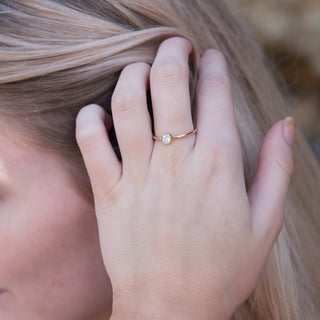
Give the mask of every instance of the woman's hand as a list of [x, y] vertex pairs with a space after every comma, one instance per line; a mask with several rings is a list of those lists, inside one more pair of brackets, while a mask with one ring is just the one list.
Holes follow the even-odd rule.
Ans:
[[164, 41], [160, 46], [152, 68], [148, 64], [138, 63], [132, 64], [123, 69], [112, 98], [113, 120], [122, 157], [122, 164], [118, 160], [109, 141], [106, 126], [110, 120], [102, 108], [95, 105], [86, 106], [78, 113], [76, 135], [90, 178], [93, 190], [103, 259], [113, 287], [113, 318], [134, 319], [227, 319], [250, 294], [257, 282], [259, 275], [283, 224], [284, 205], [290, 178], [293, 170], [292, 151], [284, 137], [294, 140], [294, 122], [282, 121], [275, 124], [266, 136], [260, 151], [258, 172], [248, 194], [245, 187], [240, 141], [235, 119], [226, 61], [219, 51], [207, 51], [201, 59], [197, 91], [197, 134], [174, 141], [168, 145], [153, 140], [151, 123], [147, 108], [146, 93], [149, 81], [152, 98], [155, 132], [158, 137], [167, 132], [177, 135], [187, 133], [194, 129], [191, 114], [188, 81], [188, 58], [192, 47], [187, 40], [177, 37]]

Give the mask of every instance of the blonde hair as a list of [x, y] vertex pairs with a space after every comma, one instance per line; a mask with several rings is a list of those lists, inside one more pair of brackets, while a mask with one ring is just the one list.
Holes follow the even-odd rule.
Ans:
[[[215, 48], [222, 51], [228, 63], [233, 89], [234, 106], [241, 139], [246, 187], [250, 187], [256, 172], [259, 150], [264, 137], [273, 124], [288, 115], [290, 111], [270, 74], [270, 68], [261, 49], [253, 39], [246, 27], [227, 3], [219, 0], [195, 0], [191, 1], [155, 0], [118, 1], [104, 0], [10, 0], [0, 2], [0, 109], [3, 125], [10, 136], [57, 153], [63, 157], [83, 195], [92, 201], [92, 195], [88, 178], [75, 138], [75, 117], [82, 106], [91, 103], [101, 104], [111, 115], [111, 96], [120, 72], [128, 64], [140, 61], [152, 64], [158, 47], [163, 40], [172, 36], [183, 36], [193, 44], [193, 51], [190, 61], [190, 94], [194, 113], [194, 91], [199, 57], [208, 48]], [[320, 167], [298, 126], [294, 151], [295, 171], [292, 178], [286, 203], [284, 226], [273, 248], [254, 291], [232, 316], [233, 320], [267, 319], [305, 320], [320, 319], [319, 303], [320, 281], [319, 269], [320, 221]], [[113, 131], [111, 138], [116, 152], [120, 157]]]

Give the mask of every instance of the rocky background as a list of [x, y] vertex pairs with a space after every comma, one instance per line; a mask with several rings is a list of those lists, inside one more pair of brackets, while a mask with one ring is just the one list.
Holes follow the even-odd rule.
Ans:
[[292, 107], [292, 113], [296, 121], [304, 131], [320, 163], [320, 0], [232, 0], [238, 9], [239, 13], [243, 16], [252, 30], [255, 37], [262, 45], [283, 75], [286, 81], [288, 89], [288, 102]]

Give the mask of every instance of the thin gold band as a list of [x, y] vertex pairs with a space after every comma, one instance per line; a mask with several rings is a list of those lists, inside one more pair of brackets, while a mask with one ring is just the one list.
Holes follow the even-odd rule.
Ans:
[[161, 136], [163, 137], [158, 137], [153, 135], [153, 139], [156, 140], [161, 141], [165, 144], [170, 144], [173, 140], [178, 139], [179, 139], [195, 134], [197, 131], [197, 129], [194, 129], [194, 130], [188, 133], [179, 135], [173, 135], [169, 133], [165, 133]]

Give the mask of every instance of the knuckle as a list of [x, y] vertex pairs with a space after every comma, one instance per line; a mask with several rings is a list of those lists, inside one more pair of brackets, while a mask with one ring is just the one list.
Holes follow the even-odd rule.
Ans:
[[167, 157], [167, 160], [165, 162], [166, 169], [171, 173], [171, 175], [175, 176], [177, 172], [177, 170], [179, 166], [179, 162], [177, 157], [174, 153], [170, 153]]
[[213, 162], [213, 167], [221, 169], [224, 168], [229, 169], [231, 166], [234, 161], [234, 157], [230, 154], [232, 153], [225, 150], [217, 149], [211, 153], [212, 164]]
[[122, 88], [117, 90], [118, 91], [114, 93], [112, 97], [112, 105], [113, 111], [120, 112], [127, 111], [132, 109], [140, 105], [145, 103], [145, 99], [146, 99], [145, 95], [131, 88], [125, 89], [127, 88]]
[[180, 167], [180, 161], [176, 155], [172, 155], [174, 156], [169, 157], [169, 160], [167, 164], [169, 172], [173, 175], [171, 176], [177, 176], [178, 171]]
[[203, 94], [213, 92], [217, 92], [220, 94], [227, 95], [231, 90], [231, 85], [229, 79], [226, 77], [209, 74], [202, 76], [199, 80], [199, 94]]
[[91, 114], [96, 115], [100, 115], [106, 111], [99, 105], [95, 104], [90, 104], [81, 108], [78, 112], [76, 116], [76, 121], [77, 127], [80, 126], [82, 127], [86, 122], [89, 114], [89, 118]]
[[94, 142], [98, 139], [103, 136], [105, 129], [100, 125], [96, 123], [90, 123], [80, 128], [76, 131], [76, 139], [79, 144], [83, 147], [92, 146]]
[[217, 141], [212, 145], [204, 149], [202, 155], [201, 155], [205, 162], [205, 167], [214, 169], [224, 169], [222, 168], [230, 169], [230, 167], [234, 166], [234, 163], [238, 163], [242, 161], [241, 158], [241, 147], [239, 150], [239, 146], [236, 145], [234, 139], [231, 137], [225, 137], [227, 138], [222, 138]]
[[120, 197], [121, 197], [121, 191], [119, 187], [119, 181], [116, 181], [114, 184], [108, 187], [106, 187], [106, 191], [105, 191], [103, 196], [108, 206], [111, 207], [118, 202]]
[[181, 167], [181, 163], [184, 161], [181, 159], [181, 155], [178, 155], [177, 152], [168, 152], [164, 158], [162, 162], [163, 166], [164, 166], [166, 171], [170, 174], [171, 177], [178, 177]]
[[171, 57], [167, 58], [162, 61], [158, 62], [151, 70], [151, 77], [157, 81], [164, 82], [171, 81], [169, 82], [176, 81], [180, 81], [188, 77], [189, 75], [189, 71], [188, 66], [181, 63], [178, 59]]

